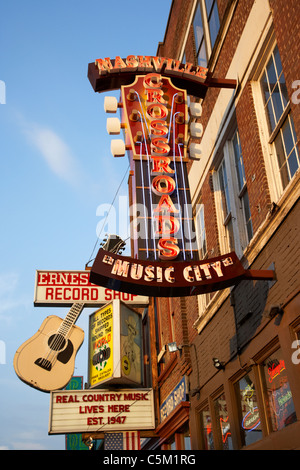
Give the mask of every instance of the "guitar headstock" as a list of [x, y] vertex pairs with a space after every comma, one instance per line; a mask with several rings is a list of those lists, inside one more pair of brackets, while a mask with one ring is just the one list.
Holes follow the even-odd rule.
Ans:
[[105, 250], [113, 253], [120, 254], [124, 251], [126, 244], [118, 235], [107, 235], [100, 245], [101, 248]]
[[200, 103], [190, 102], [186, 90], [175, 87], [170, 79], [157, 73], [151, 73], [140, 76], [136, 76], [134, 83], [121, 87], [121, 98], [119, 102], [115, 97], [107, 96], [104, 102], [105, 113], [115, 113], [120, 109], [121, 121], [116, 117], [107, 117], [107, 132], [113, 136], [119, 135], [123, 129], [124, 139], [112, 139], [111, 144], [111, 151], [114, 157], [123, 157], [127, 150], [134, 160], [145, 160], [150, 157], [166, 157], [180, 161], [188, 161], [189, 158], [195, 160], [199, 159], [201, 155], [201, 148], [198, 142], [203, 133], [203, 126], [198, 122], [202, 114], [202, 107]]
[[121, 86], [121, 97], [119, 102], [113, 97], [105, 97], [104, 108], [107, 113], [115, 113], [120, 109], [121, 121], [115, 117], [107, 119], [107, 130], [110, 135], [118, 135], [123, 129], [124, 139], [114, 139], [111, 143], [111, 150], [114, 157], [124, 156], [127, 150], [130, 163], [130, 175], [129, 183], [132, 196], [132, 249], [134, 256], [139, 258], [167, 260], [183, 258], [196, 256], [196, 249], [191, 248], [191, 234], [194, 233], [192, 216], [184, 212], [191, 203], [189, 191], [187, 163], [191, 159], [200, 159], [201, 151], [198, 143], [193, 141], [193, 137], [198, 139], [202, 136], [203, 128], [198, 121], [202, 112], [201, 103], [192, 103], [188, 106], [189, 99], [186, 90], [176, 87], [170, 78], [159, 73], [147, 73], [147, 67], [144, 74], [135, 76], [133, 83]]

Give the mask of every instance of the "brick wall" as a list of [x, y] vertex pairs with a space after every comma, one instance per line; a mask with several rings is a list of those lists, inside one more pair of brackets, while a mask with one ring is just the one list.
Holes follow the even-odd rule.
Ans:
[[217, 357], [223, 362], [228, 362], [237, 352], [238, 347], [243, 351], [261, 326], [267, 322], [267, 315], [271, 307], [275, 305], [283, 305], [291, 295], [300, 289], [300, 280], [299, 276], [300, 264], [300, 249], [299, 242], [300, 220], [300, 203], [292, 209], [288, 218], [279, 228], [264, 248], [251, 269], [270, 269], [271, 264], [274, 263], [277, 277], [277, 282], [263, 281], [243, 281], [233, 289], [231, 298], [227, 298], [221, 308], [195, 340], [199, 361], [200, 381], [202, 385], [213, 376], [216, 371], [212, 364], [212, 358]]
[[[299, 287], [299, 236], [300, 206], [297, 205], [257, 257], [252, 269], [267, 269], [274, 261], [278, 281], [272, 286], [266, 281], [244, 281], [234, 288], [232, 299], [228, 297], [218, 312], [198, 335], [193, 325], [198, 316], [197, 298], [173, 299], [171, 308], [168, 299], [161, 299], [161, 346], [175, 339], [178, 344], [195, 341], [200, 377], [200, 385], [205, 383], [217, 372], [212, 363], [213, 356], [227, 363], [236, 352], [238, 347], [244, 348], [265, 320], [264, 315], [272, 305], [280, 303]], [[250, 82], [241, 93], [236, 109], [236, 117], [240, 136], [248, 189], [254, 233], [266, 218], [271, 203], [267, 182], [262, 149]], [[292, 83], [296, 80], [300, 80], [299, 55], [299, 8], [297, 0], [269, 0], [273, 16], [275, 32], [290, 98], [293, 93]], [[225, 77], [253, 4], [255, 0], [243, 0], [238, 2], [214, 71], [215, 77]], [[164, 42], [159, 45], [157, 55], [178, 58], [192, 4], [191, 0], [174, 0], [167, 32]], [[218, 240], [214, 195], [209, 172], [202, 186], [198, 202], [205, 204], [205, 223], [209, 256], [217, 256], [220, 252]], [[190, 373], [189, 364], [193, 362], [192, 387], [197, 383], [194, 353], [192, 348], [180, 357], [178, 352], [176, 362], [170, 373], [160, 383], [160, 397], [161, 403], [179, 381], [183, 373]], [[201, 120], [205, 130], [220, 91], [209, 88], [203, 104], [203, 113]], [[298, 140], [300, 135], [300, 106], [290, 102]], [[190, 30], [186, 52], [187, 60], [191, 62], [195, 51], [192, 34]], [[228, 10], [231, 0], [218, 0], [221, 22]], [[168, 353], [165, 357], [165, 370], [170, 364], [174, 357]], [[172, 339], [169, 315], [173, 311], [174, 338]]]
[[[299, 43], [300, 32], [299, 21], [299, 13], [300, 9], [298, 0], [291, 0], [287, 1], [281, 0], [269, 0], [274, 22], [274, 29], [286, 81], [287, 89], [290, 100], [295, 90], [292, 86], [293, 82], [300, 79]], [[291, 100], [291, 108], [296, 132], [299, 142], [300, 134], [300, 104], [295, 103]], [[298, 148], [300, 149], [299, 143], [298, 144]]]
[[262, 147], [260, 142], [258, 125], [257, 120], [250, 83], [248, 83], [245, 87], [239, 100], [236, 110], [236, 114], [243, 157], [249, 197], [250, 207], [252, 218], [253, 230], [254, 234], [263, 221], [264, 221], [271, 203], [268, 186], [267, 177], [265, 169]]
[[163, 57], [168, 57], [172, 58], [177, 59], [180, 53], [184, 37], [186, 30], [189, 17], [193, 2], [190, 0], [174, 0], [172, 4], [172, 8], [170, 12], [170, 16], [167, 31], [165, 37], [164, 42], [159, 44], [157, 52], [157, 55]]

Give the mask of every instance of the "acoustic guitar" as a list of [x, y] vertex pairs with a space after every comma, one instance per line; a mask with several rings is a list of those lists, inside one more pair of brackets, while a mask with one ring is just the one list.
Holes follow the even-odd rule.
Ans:
[[31, 386], [41, 391], [48, 392], [64, 388], [68, 383], [73, 375], [76, 355], [84, 339], [84, 331], [80, 328], [74, 325], [84, 306], [84, 303], [74, 303], [68, 313], [64, 320], [56, 316], [48, 316], [43, 322], [40, 328], [31, 338], [24, 342], [16, 352], [14, 358], [14, 368], [16, 373], [21, 380]]
[[[78, 302], [73, 304], [64, 320], [57, 316], [48, 316], [43, 322], [40, 328], [32, 337], [22, 344], [15, 354], [13, 363], [15, 371], [19, 378], [27, 384], [41, 391], [48, 392], [64, 388], [70, 380], [74, 371], [76, 355], [84, 339], [84, 331], [75, 325], [75, 323], [84, 307], [84, 303]], [[109, 251], [117, 253], [124, 249], [125, 242], [115, 235], [111, 235], [101, 244]]]

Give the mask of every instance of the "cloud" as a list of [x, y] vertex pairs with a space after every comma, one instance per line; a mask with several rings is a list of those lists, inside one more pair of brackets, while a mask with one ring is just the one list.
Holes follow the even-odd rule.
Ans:
[[34, 123], [27, 123], [22, 117], [20, 120], [23, 133], [24, 133], [28, 140], [38, 151], [52, 172], [61, 179], [74, 186], [80, 181], [80, 173], [76, 159], [68, 145], [64, 141], [53, 129]]
[[13, 321], [13, 316], [4, 314], [18, 307], [22, 306], [23, 308], [30, 305], [27, 298], [21, 295], [16, 295], [18, 291], [19, 281], [19, 274], [15, 272], [8, 272], [4, 273], [0, 273], [0, 321], [3, 321], [9, 324]]

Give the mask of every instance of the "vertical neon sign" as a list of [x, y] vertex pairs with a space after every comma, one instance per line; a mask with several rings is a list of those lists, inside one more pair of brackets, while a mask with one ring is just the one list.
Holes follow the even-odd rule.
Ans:
[[122, 120], [125, 125], [125, 143], [129, 153], [133, 178], [131, 182], [132, 187], [133, 201], [136, 207], [135, 217], [140, 229], [140, 235], [133, 254], [140, 259], [167, 260], [178, 260], [197, 259], [197, 251], [191, 248], [191, 238], [194, 233], [194, 227], [192, 215], [187, 212], [190, 205], [190, 198], [186, 165], [187, 159], [188, 119], [187, 95], [185, 90], [174, 87], [170, 80], [157, 73], [151, 73], [136, 78], [133, 84], [121, 87], [122, 105], [123, 109]]

